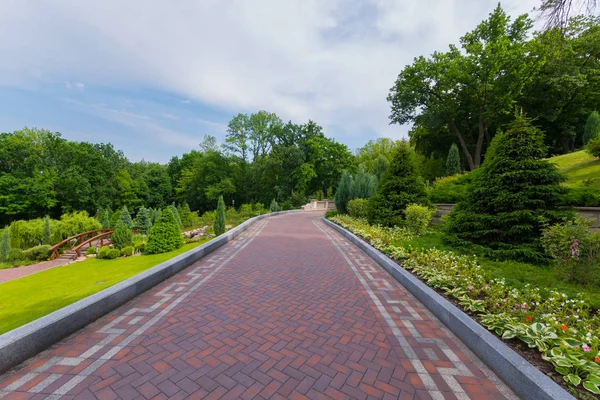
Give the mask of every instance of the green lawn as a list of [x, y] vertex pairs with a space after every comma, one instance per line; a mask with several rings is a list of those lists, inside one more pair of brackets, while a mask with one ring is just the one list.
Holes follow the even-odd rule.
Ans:
[[109, 287], [196, 247], [208, 240], [187, 244], [180, 249], [169, 253], [122, 258], [110, 260], [89, 259], [85, 261], [51, 269], [18, 279], [0, 284], [0, 334], [7, 332]]
[[[564, 293], [572, 297], [574, 297], [581, 293], [592, 308], [600, 310], [600, 291], [598, 287], [593, 285], [582, 286], [582, 285], [565, 283], [558, 280], [555, 273], [549, 266], [545, 267], [526, 263], [511, 261], [494, 261], [478, 256], [478, 261], [482, 268], [489, 273], [492, 278], [504, 278], [509, 285], [515, 287], [520, 288], [527, 284], [541, 289], [543, 294], [547, 294], [551, 290], [556, 290]], [[453, 248], [443, 242], [442, 233], [434, 231], [416, 238], [410, 241], [406, 241], [395, 243], [398, 246], [429, 249], [434, 247], [440, 250], [451, 251], [457, 253], [466, 254], [460, 249]]]
[[567, 180], [564, 185], [571, 186], [581, 185], [586, 180], [595, 178], [594, 185], [600, 189], [600, 159], [595, 158], [584, 151], [579, 151], [572, 153], [559, 156], [548, 159], [552, 162], [555, 163], [561, 172], [567, 176]]

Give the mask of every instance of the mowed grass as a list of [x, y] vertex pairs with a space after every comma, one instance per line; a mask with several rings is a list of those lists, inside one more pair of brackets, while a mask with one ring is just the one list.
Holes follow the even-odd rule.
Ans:
[[206, 240], [195, 243], [186, 244], [181, 248], [172, 252], [154, 255], [147, 255], [123, 258], [112, 260], [89, 259], [84, 261], [44, 271], [18, 279], [0, 284], [0, 334], [7, 332], [84, 298], [98, 292], [194, 248], [206, 242]]
[[584, 151], [580, 151], [550, 158], [549, 161], [557, 165], [558, 169], [568, 178], [564, 185], [571, 186], [580, 186], [585, 180], [594, 179], [593, 185], [600, 188], [600, 159], [593, 157]]
[[[559, 280], [551, 265], [537, 265], [513, 261], [497, 261], [478, 256], [478, 264], [493, 278], [500, 279], [504, 278], [507, 284], [514, 287], [521, 288], [527, 284], [541, 289], [542, 295], [548, 296], [550, 291], [554, 290], [564, 293], [573, 298], [580, 294], [594, 310], [600, 310], [600, 289], [593, 284], [583, 285], [567, 283]], [[434, 231], [407, 241], [402, 241], [394, 244], [405, 248], [428, 249], [434, 248], [445, 251], [452, 251], [459, 254], [473, 255], [462, 249], [452, 247], [445, 243], [441, 232]]]

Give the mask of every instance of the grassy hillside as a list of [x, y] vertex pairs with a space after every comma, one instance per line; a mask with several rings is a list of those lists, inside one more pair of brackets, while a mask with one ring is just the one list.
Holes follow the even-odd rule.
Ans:
[[555, 163], [561, 172], [566, 175], [568, 179], [565, 185], [570, 186], [577, 186], [581, 185], [587, 180], [594, 179], [593, 186], [600, 188], [600, 159], [595, 158], [584, 151], [579, 151], [572, 153], [555, 157], [548, 159], [552, 162]]

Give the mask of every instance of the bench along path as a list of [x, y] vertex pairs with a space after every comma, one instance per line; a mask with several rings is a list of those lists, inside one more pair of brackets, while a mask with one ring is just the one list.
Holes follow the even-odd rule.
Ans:
[[498, 379], [391, 277], [362, 252], [321, 222], [319, 213], [297, 213], [260, 220], [239, 237], [180, 273], [80, 331], [0, 378], [0, 397], [20, 399], [87, 399], [248, 398], [465, 399], [502, 399], [515, 397]]

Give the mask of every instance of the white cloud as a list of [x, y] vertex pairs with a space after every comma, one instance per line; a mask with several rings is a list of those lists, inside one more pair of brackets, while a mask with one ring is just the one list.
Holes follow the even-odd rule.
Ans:
[[[285, 119], [305, 121], [310, 118], [327, 127], [334, 127], [338, 140], [347, 141], [369, 131], [396, 137], [404, 135], [408, 128], [388, 125], [389, 106], [386, 101], [387, 94], [400, 70], [416, 56], [444, 49], [488, 15], [497, 4], [497, 0], [331, 0], [265, 0], [191, 1], [104, 0], [100, 1], [41, 0], [36, 2], [4, 1], [0, 6], [0, 85], [27, 85], [38, 76], [64, 81], [73, 76], [83, 77], [88, 85], [143, 87], [167, 91], [189, 101], [202, 102], [235, 113], [264, 109], [275, 112]], [[509, 0], [504, 6], [513, 15], [531, 10], [540, 0]], [[140, 119], [121, 116], [123, 123], [132, 123]], [[83, 91], [83, 83], [72, 83], [66, 84]]]
[[84, 91], [85, 86], [82, 82], [78, 82], [72, 83], [68, 81], [65, 84], [66, 88], [69, 89], [76, 89], [82, 92]]

